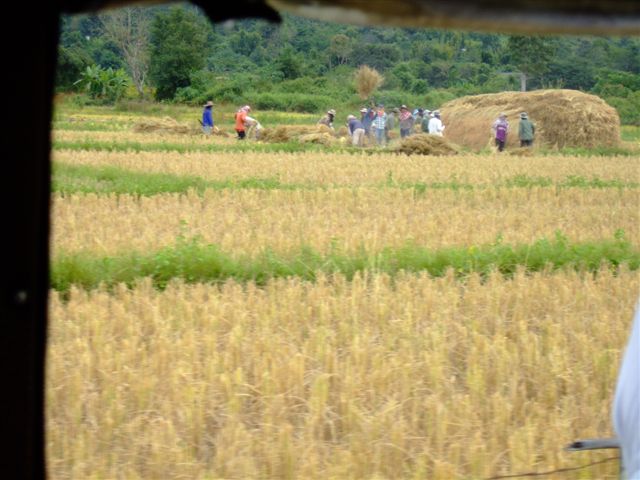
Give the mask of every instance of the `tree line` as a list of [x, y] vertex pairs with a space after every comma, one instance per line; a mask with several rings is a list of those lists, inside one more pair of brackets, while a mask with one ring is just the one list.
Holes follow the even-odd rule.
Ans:
[[95, 15], [70, 16], [62, 18], [57, 87], [59, 91], [83, 90], [95, 101], [114, 102], [132, 89], [132, 96], [153, 97], [158, 100], [199, 103], [207, 99], [238, 103], [250, 100], [263, 108], [317, 112], [332, 102], [357, 103], [352, 77], [357, 66], [368, 65], [382, 73], [385, 80], [379, 92], [380, 99], [392, 103], [423, 102], [437, 103], [460, 95], [543, 88], [571, 88], [595, 93], [603, 97], [619, 110], [624, 123], [640, 124], [640, 39], [566, 36], [522, 36], [439, 30], [347, 26], [287, 16], [280, 26], [257, 20], [245, 20], [212, 26], [197, 8], [186, 4], [177, 6], [131, 7]]

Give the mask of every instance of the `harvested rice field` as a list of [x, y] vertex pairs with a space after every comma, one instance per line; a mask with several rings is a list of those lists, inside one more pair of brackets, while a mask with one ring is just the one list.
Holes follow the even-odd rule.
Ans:
[[[51, 479], [104, 478], [477, 479], [582, 466], [612, 457], [611, 452], [569, 453], [562, 448], [575, 439], [612, 436], [611, 405], [619, 364], [640, 290], [640, 157], [537, 150], [528, 156], [462, 151], [449, 156], [408, 155], [392, 150], [302, 146], [294, 140], [265, 144], [222, 137], [137, 131], [135, 125], [162, 121], [93, 107], [90, 111], [59, 111], [54, 126], [52, 269], [47, 380], [47, 459]], [[618, 479], [617, 459], [575, 471], [575, 479]], [[560, 472], [544, 478], [569, 478]], [[174, 117], [187, 124], [186, 113]]]

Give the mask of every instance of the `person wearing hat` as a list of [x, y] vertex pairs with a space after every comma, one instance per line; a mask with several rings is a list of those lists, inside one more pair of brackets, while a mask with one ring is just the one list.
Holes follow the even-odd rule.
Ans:
[[352, 138], [352, 145], [355, 146], [360, 147], [364, 146], [364, 142], [365, 132], [364, 126], [361, 121], [357, 119], [354, 115], [349, 115], [347, 118], [347, 125]]
[[428, 126], [428, 132], [432, 135], [443, 136], [443, 132], [445, 128], [445, 126], [442, 121], [440, 115], [440, 111], [436, 109], [432, 114], [431, 118], [429, 119]]
[[214, 124], [212, 113], [213, 101], [207, 101], [203, 107], [202, 121], [201, 122], [202, 127], [204, 135], [211, 135], [213, 130]]
[[375, 109], [371, 108], [363, 107], [360, 111], [361, 115], [361, 121], [364, 127], [366, 137], [370, 137], [373, 120], [375, 119], [376, 113]]
[[326, 115], [321, 118], [317, 123], [319, 125], [325, 125], [334, 130], [333, 123], [336, 112], [334, 109], [331, 109], [327, 111]]
[[431, 111], [427, 109], [424, 109], [423, 113], [423, 117], [421, 123], [421, 129], [423, 133], [427, 133], [428, 131], [428, 124], [432, 117], [431, 115]]
[[522, 112], [520, 115], [519, 127], [518, 130], [520, 142], [520, 147], [531, 147], [534, 139], [535, 131], [535, 124], [530, 121], [526, 112]]
[[248, 113], [252, 110], [249, 105], [245, 105], [236, 112], [235, 119], [235, 129], [237, 133], [239, 141], [245, 139], [246, 135], [245, 128], [246, 130], [246, 121]]
[[497, 147], [499, 152], [502, 152], [504, 149], [506, 141], [509, 128], [509, 124], [505, 113], [501, 113], [498, 118], [493, 124], [492, 129], [494, 133], [495, 143]]
[[414, 118], [406, 105], [402, 105], [400, 108], [399, 122], [401, 138], [404, 138], [410, 135], [414, 124]]

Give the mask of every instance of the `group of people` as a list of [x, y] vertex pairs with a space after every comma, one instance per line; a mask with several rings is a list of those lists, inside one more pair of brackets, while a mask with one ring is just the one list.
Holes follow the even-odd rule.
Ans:
[[[263, 128], [259, 121], [249, 115], [251, 108], [249, 105], [245, 105], [238, 110], [235, 115], [235, 129], [238, 139], [241, 140], [246, 139], [248, 131], [252, 131], [256, 139], [260, 137], [260, 132]], [[201, 123], [203, 131], [206, 135], [210, 135], [214, 132], [213, 107], [213, 102], [208, 100], [203, 107], [203, 111]]]
[[[362, 107], [359, 120], [355, 115], [348, 115], [347, 123], [353, 146], [364, 146], [366, 139], [375, 139], [376, 145], [385, 145], [390, 139], [390, 134], [398, 125], [402, 139], [412, 134], [415, 125], [420, 125], [423, 132], [435, 135], [442, 136], [445, 128], [438, 110], [432, 112], [421, 108], [416, 110], [412, 113], [405, 104], [386, 113], [384, 105], [380, 104], [375, 107]], [[333, 122], [336, 114], [335, 110], [331, 109], [317, 122], [333, 128]]]
[[[518, 129], [518, 135], [521, 147], [530, 147], [533, 143], [535, 132], [535, 124], [529, 120], [528, 115], [525, 111], [520, 114], [520, 119]], [[492, 126], [495, 140], [495, 145], [500, 153], [504, 150], [509, 130], [509, 122], [508, 122], [506, 113], [501, 113]]]
[[[363, 107], [360, 111], [360, 118], [350, 114], [347, 118], [347, 127], [352, 140], [352, 145], [361, 147], [365, 145], [367, 138], [375, 141], [377, 145], [384, 145], [389, 142], [391, 133], [398, 125], [401, 139], [411, 135], [415, 125], [420, 125], [421, 131], [433, 135], [442, 136], [445, 129], [439, 110], [431, 111], [426, 109], [418, 108], [411, 112], [407, 106], [403, 105], [399, 108], [393, 108], [388, 114], [385, 110], [384, 105], [378, 103], [377, 107]], [[249, 115], [251, 108], [248, 104], [238, 110], [235, 115], [235, 130], [239, 140], [245, 139], [250, 129], [256, 138], [259, 138], [262, 127], [260, 123]], [[530, 147], [533, 143], [536, 125], [528, 118], [527, 112], [521, 112], [518, 130], [518, 135], [521, 147]], [[499, 153], [504, 150], [509, 132], [509, 122], [505, 113], [501, 113], [492, 126], [496, 146]], [[212, 111], [213, 102], [209, 101], [204, 105], [202, 121], [203, 132], [208, 135], [213, 132], [214, 126]], [[318, 121], [318, 125], [325, 125], [333, 130], [336, 113], [335, 109], [331, 109]]]

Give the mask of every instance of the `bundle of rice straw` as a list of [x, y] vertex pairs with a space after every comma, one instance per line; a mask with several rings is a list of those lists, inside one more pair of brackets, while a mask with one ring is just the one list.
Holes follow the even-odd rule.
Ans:
[[325, 125], [294, 125], [292, 126], [284, 125], [273, 128], [266, 128], [262, 130], [260, 138], [264, 141], [274, 143], [284, 143], [292, 141], [298, 141], [303, 136], [313, 134], [326, 134], [333, 137], [333, 131]]
[[160, 119], [151, 119], [151, 118], [140, 121], [134, 124], [133, 129], [134, 132], [143, 133], [153, 133], [186, 134], [193, 134], [198, 131], [195, 127], [180, 123], [170, 117], [164, 117]]
[[586, 147], [615, 146], [620, 143], [620, 121], [617, 111], [597, 96], [573, 90], [560, 89], [526, 92], [508, 92], [464, 97], [450, 101], [441, 106], [442, 118], [446, 128], [445, 137], [456, 144], [479, 150], [494, 144], [494, 136], [491, 128], [500, 113], [505, 113], [510, 125], [506, 148], [519, 146], [518, 127], [521, 112], [527, 112], [529, 118], [536, 126], [534, 145], [544, 145], [552, 147]]
[[354, 80], [356, 89], [361, 99], [365, 100], [370, 97], [373, 92], [384, 82], [384, 77], [376, 70], [365, 65], [363, 65], [356, 71]]
[[458, 153], [458, 149], [447, 141], [444, 137], [422, 133], [409, 136], [401, 140], [400, 144], [393, 149], [394, 151], [407, 154], [432, 155], [440, 156], [447, 155], [453, 155]]
[[231, 134], [222, 130], [215, 126], [214, 126], [212, 130], [212, 134], [216, 136], [219, 136], [227, 138], [232, 136]]
[[299, 136], [297, 139], [300, 143], [310, 143], [319, 144], [327, 146], [333, 145], [339, 141], [333, 136], [327, 133], [312, 133]]
[[342, 127], [339, 127], [335, 134], [339, 138], [346, 138], [350, 137], [348, 127], [344, 126], [340, 126]]

